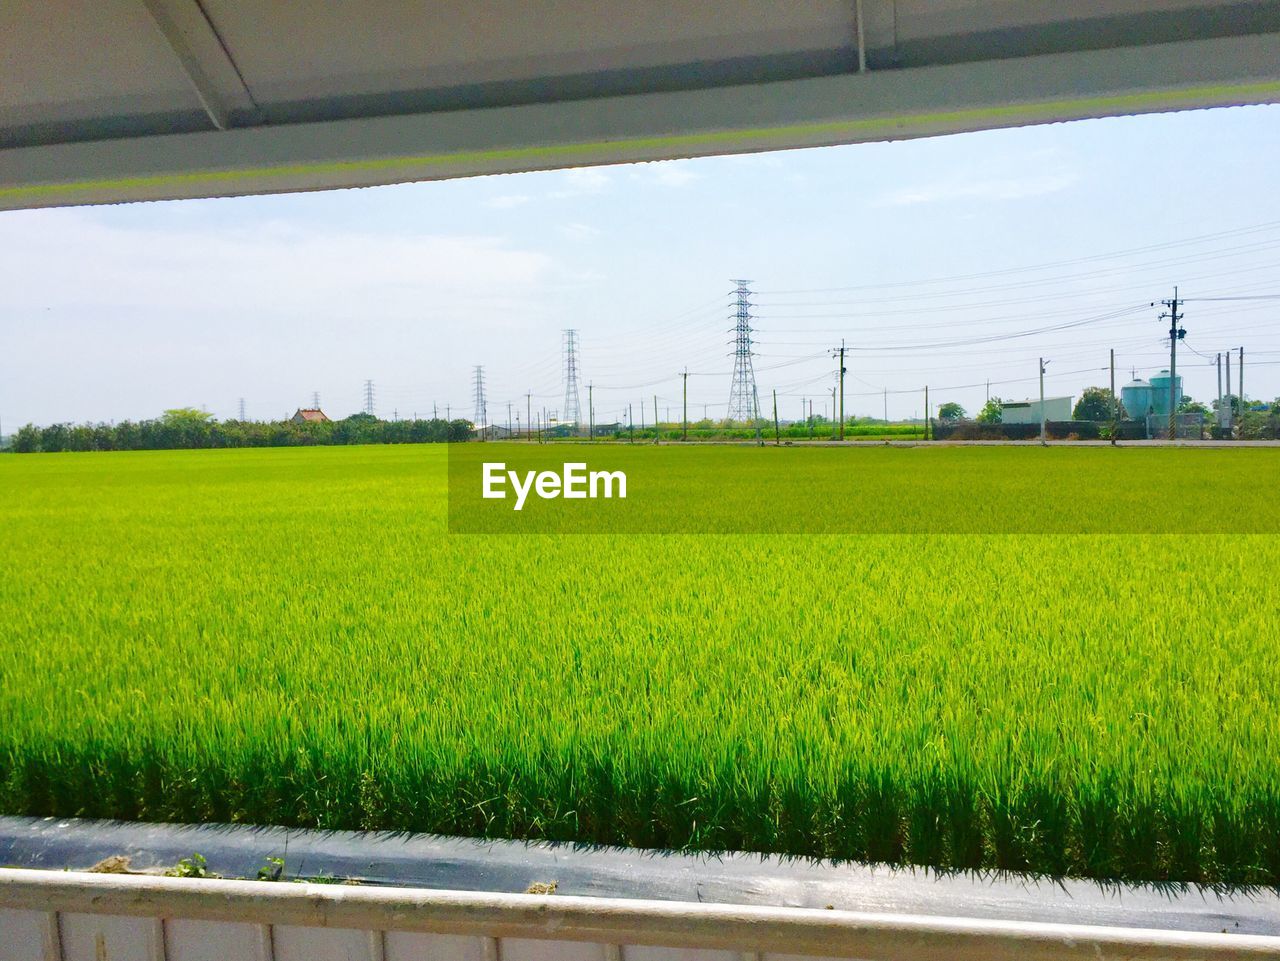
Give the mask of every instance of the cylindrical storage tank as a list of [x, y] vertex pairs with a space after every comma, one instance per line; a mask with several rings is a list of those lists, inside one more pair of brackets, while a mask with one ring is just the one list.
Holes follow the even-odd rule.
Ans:
[[[1167, 417], [1170, 411], [1170, 390], [1171, 378], [1169, 370], [1164, 370], [1150, 379], [1151, 398], [1151, 405], [1156, 415]], [[1176, 381], [1175, 389], [1178, 400], [1182, 395], [1182, 378], [1180, 375], [1171, 379]]]
[[1121, 391], [1121, 400], [1126, 413], [1129, 418], [1138, 419], [1145, 417], [1151, 405], [1152, 389], [1151, 384], [1141, 379], [1136, 379], [1123, 387]]

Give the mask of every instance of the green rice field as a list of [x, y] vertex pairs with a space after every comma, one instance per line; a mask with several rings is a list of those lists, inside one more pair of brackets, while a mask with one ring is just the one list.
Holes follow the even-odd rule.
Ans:
[[[445, 448], [414, 446], [0, 456], [0, 813], [406, 830], [688, 849], [739, 849], [954, 868], [995, 868], [1105, 878], [1280, 884], [1280, 507], [1275, 496], [1279, 450], [644, 448], [625, 457], [720, 476], [772, 457], [750, 490], [762, 516], [777, 502], [854, 503], [875, 488], [877, 518], [899, 509], [915, 526], [864, 532], [453, 534], [447, 529]], [[973, 502], [1007, 517], [1047, 498], [1066, 516], [1115, 518], [1111, 533], [929, 532], [920, 522]], [[1165, 534], [1127, 530], [1114, 493], [1148, 503], [1179, 502], [1183, 523]], [[673, 493], [664, 513], [696, 511]], [[1062, 488], [1027, 485], [1028, 470]]]

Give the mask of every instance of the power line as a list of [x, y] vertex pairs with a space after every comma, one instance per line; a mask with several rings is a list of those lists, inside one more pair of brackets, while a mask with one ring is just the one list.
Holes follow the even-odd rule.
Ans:
[[1245, 235], [1280, 228], [1280, 221], [1270, 221], [1259, 224], [1172, 241], [1051, 262], [927, 279], [836, 287], [761, 291], [765, 294], [856, 291], [896, 288], [947, 283], [1049, 269], [1083, 263], [1095, 262], [1154, 251], [1192, 245], [1231, 236]]

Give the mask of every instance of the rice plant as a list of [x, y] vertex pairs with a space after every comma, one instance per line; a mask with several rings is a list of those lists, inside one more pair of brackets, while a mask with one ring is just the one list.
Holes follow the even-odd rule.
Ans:
[[[1280, 589], [1271, 451], [1125, 451], [927, 450], [760, 451], [754, 448], [634, 453], [722, 475], [742, 458], [770, 456], [778, 467], [752, 480], [758, 510], [789, 497], [796, 516], [846, 496], [877, 512], [948, 509], [930, 494], [947, 477], [974, 500], [1008, 511], [1057, 492], [1027, 489], [1024, 457], [1050, 455], [1072, 496], [1061, 511], [1115, 511], [1106, 491], [1138, 492], [1174, 477], [1193, 504], [1186, 533], [1036, 533], [448, 534], [444, 450], [429, 446], [0, 457], [0, 813], [389, 829], [691, 849], [737, 849], [956, 868], [988, 867], [1090, 877], [1245, 883], [1280, 883]], [[1210, 533], [1257, 488], [1248, 533]], [[1098, 485], [1086, 503], [1067, 477], [1084, 465]], [[694, 497], [663, 509], [697, 511]]]

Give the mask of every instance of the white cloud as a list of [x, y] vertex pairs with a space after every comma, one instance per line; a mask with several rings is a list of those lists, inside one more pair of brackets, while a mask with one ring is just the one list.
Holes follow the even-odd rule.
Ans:
[[882, 194], [872, 202], [877, 206], [907, 206], [961, 199], [981, 199], [997, 201], [1020, 200], [1051, 194], [1067, 189], [1079, 181], [1079, 175], [1063, 170], [1021, 176], [974, 178], [955, 176], [936, 182], [905, 187]]
[[691, 169], [688, 161], [664, 161], [646, 165], [646, 170], [652, 182], [665, 187], [680, 188], [702, 178], [702, 174], [698, 173]]
[[552, 191], [549, 196], [555, 199], [565, 199], [578, 196], [602, 193], [612, 185], [612, 178], [601, 169], [592, 167], [572, 168], [561, 171], [560, 176], [563, 185], [560, 189]]
[[0, 283], [32, 307], [123, 306], [197, 313], [245, 308], [257, 313], [362, 312], [370, 307], [403, 311], [427, 296], [434, 304], [470, 302], [496, 289], [513, 292], [545, 281], [554, 267], [548, 254], [513, 247], [505, 239], [491, 236], [375, 233], [357, 228], [328, 228], [273, 222], [250, 227], [189, 226], [181, 222], [144, 228], [111, 226], [82, 210], [12, 212], [0, 221], [0, 246], [8, 252], [0, 264]]
[[513, 194], [509, 195], [501, 195], [490, 198], [483, 202], [483, 206], [493, 209], [511, 209], [529, 203], [533, 198], [527, 195]]
[[600, 235], [600, 230], [587, 224], [579, 223], [570, 223], [559, 226], [559, 231], [566, 238], [574, 241], [583, 242], [590, 240]]
[[[0, 309], [0, 360], [26, 355], [59, 357], [55, 367], [4, 365], [0, 396], [6, 415], [41, 423], [150, 416], [167, 407], [205, 404], [220, 417], [235, 415], [237, 397], [246, 396], [253, 416], [286, 416], [318, 390], [327, 409], [340, 416], [360, 408], [363, 378], [376, 379], [381, 413], [423, 411], [468, 397], [469, 365], [505, 363], [547, 340], [548, 320], [542, 306], [547, 291], [564, 280], [554, 257], [498, 236], [377, 231], [377, 224], [255, 221], [169, 216], [166, 207], [154, 207], [146, 219], [84, 209], [11, 212], [0, 219], [0, 286], [8, 292]], [[19, 414], [9, 395], [34, 397]]]

